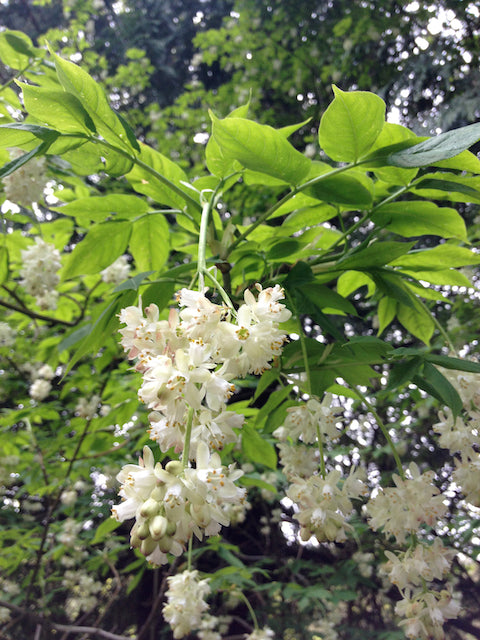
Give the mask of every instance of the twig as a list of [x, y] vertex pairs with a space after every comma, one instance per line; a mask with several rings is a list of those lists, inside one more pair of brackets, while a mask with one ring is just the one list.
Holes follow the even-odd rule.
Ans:
[[37, 629], [42, 627], [40, 625], [60, 631], [66, 631], [69, 633], [79, 634], [84, 633], [93, 634], [108, 640], [132, 640], [130, 636], [119, 635], [94, 627], [80, 626], [74, 625], [62, 624], [50, 621], [46, 618], [23, 608], [6, 601], [0, 600], [0, 606], [5, 607], [20, 614], [25, 617], [37, 623]]

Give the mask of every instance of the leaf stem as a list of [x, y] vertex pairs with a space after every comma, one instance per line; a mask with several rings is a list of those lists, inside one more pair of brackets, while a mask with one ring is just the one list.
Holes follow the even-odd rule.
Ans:
[[104, 140], [92, 136], [90, 140], [95, 143], [99, 144], [116, 152], [132, 161], [135, 164], [149, 173], [159, 181], [166, 186], [185, 201], [187, 205], [193, 206], [197, 211], [201, 211], [202, 207], [196, 200], [191, 197], [183, 190], [147, 164], [142, 161], [134, 155]]
[[383, 434], [392, 452], [393, 457], [394, 457], [399, 474], [402, 479], [405, 479], [405, 476], [400, 458], [393, 441], [389, 433], [387, 428], [374, 408], [357, 386], [353, 387], [353, 388], [365, 406], [375, 419]]
[[254, 627], [257, 631], [259, 628], [258, 621], [255, 613], [252, 606], [246, 596], [240, 591], [235, 591], [235, 593], [245, 604], [249, 612], [253, 622], [254, 626]]
[[294, 188], [263, 214], [253, 223], [230, 245], [229, 254], [260, 225], [264, 222], [285, 203], [299, 193], [312, 186], [328, 178], [332, 177], [349, 169], [350, 169], [360, 163], [355, 163], [336, 168], [329, 172], [315, 177], [303, 184]]

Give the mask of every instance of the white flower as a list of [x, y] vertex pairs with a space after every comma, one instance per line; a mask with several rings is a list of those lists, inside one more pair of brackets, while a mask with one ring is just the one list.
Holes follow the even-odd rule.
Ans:
[[315, 449], [301, 444], [296, 446], [291, 445], [287, 443], [280, 443], [278, 447], [280, 454], [280, 460], [283, 467], [283, 471], [287, 477], [292, 477], [296, 476], [306, 478], [311, 477], [318, 468], [318, 464], [317, 453]]
[[457, 617], [460, 611], [460, 606], [457, 601], [453, 599], [451, 594], [445, 589], [440, 592], [426, 591], [421, 589], [414, 591], [408, 590], [403, 599], [397, 603], [395, 610], [396, 614], [404, 618], [399, 625], [404, 627], [407, 638], [418, 640], [442, 640], [446, 637], [442, 627], [445, 620]]
[[[46, 186], [45, 167], [45, 158], [32, 158], [28, 162], [17, 169], [11, 174], [3, 178], [5, 197], [12, 202], [28, 207], [32, 206], [32, 202], [38, 202], [42, 199], [45, 186]], [[11, 149], [10, 154], [12, 160], [17, 159], [26, 153], [19, 149]]]
[[420, 586], [424, 581], [441, 580], [448, 571], [452, 560], [456, 553], [453, 549], [449, 549], [444, 546], [439, 538], [436, 537], [432, 545], [418, 544], [414, 549], [410, 548], [406, 552], [395, 554], [387, 550], [385, 554], [388, 559], [387, 563], [381, 568], [388, 576], [391, 582], [395, 585], [402, 591], [408, 586]]
[[314, 534], [319, 542], [327, 541], [345, 541], [345, 528], [351, 528], [346, 521], [353, 509], [351, 499], [357, 498], [365, 492], [365, 487], [355, 471], [342, 482], [340, 470], [333, 470], [327, 474], [325, 478], [318, 476], [312, 476], [306, 480], [299, 478], [288, 488], [286, 495], [297, 504], [298, 510], [294, 517], [298, 520], [301, 526], [300, 535], [303, 540], [307, 540]]
[[269, 627], [265, 627], [262, 629], [256, 629], [251, 633], [245, 636], [245, 640], [271, 640], [274, 636], [274, 632]]
[[13, 329], [8, 323], [4, 322], [0, 322], [0, 347], [12, 347], [15, 343], [16, 333]]
[[55, 373], [50, 365], [46, 364], [45, 364], [40, 367], [40, 368], [37, 373], [37, 377], [45, 379], [47, 380], [51, 380], [55, 377]]
[[370, 526], [374, 531], [383, 527], [384, 535], [394, 535], [399, 543], [404, 543], [407, 534], [417, 533], [422, 523], [432, 526], [443, 516], [447, 509], [439, 489], [432, 483], [434, 476], [433, 470], [421, 474], [416, 464], [412, 462], [409, 467], [410, 477], [404, 480], [394, 473], [393, 477], [396, 487], [389, 487], [380, 490], [378, 494], [365, 505], [370, 516]]
[[125, 280], [128, 276], [131, 270], [131, 267], [128, 261], [128, 256], [124, 255], [119, 257], [110, 265], [100, 272], [103, 282], [108, 283], [117, 284]]
[[163, 608], [163, 615], [166, 621], [170, 624], [175, 639], [182, 638], [200, 627], [202, 623], [202, 617], [204, 613], [208, 609], [208, 605], [205, 600], [206, 596], [210, 594], [210, 588], [208, 583], [208, 579], [200, 580], [197, 570], [191, 571], [186, 570], [176, 575], [167, 578], [168, 584], [168, 589], [166, 593], [167, 601]]
[[29, 394], [32, 399], [39, 402], [46, 398], [49, 394], [52, 387], [51, 383], [47, 380], [40, 378], [34, 381], [29, 390]]
[[79, 398], [79, 399], [75, 408], [75, 412], [80, 418], [90, 419], [94, 416], [101, 398], [97, 395], [95, 395], [89, 400], [83, 397]]
[[36, 297], [38, 305], [43, 309], [55, 309], [58, 293], [54, 290], [60, 280], [57, 272], [61, 266], [61, 257], [59, 251], [51, 244], [46, 243], [43, 239], [37, 237], [34, 244], [21, 252], [23, 264], [20, 273], [21, 279], [20, 283], [30, 295]]

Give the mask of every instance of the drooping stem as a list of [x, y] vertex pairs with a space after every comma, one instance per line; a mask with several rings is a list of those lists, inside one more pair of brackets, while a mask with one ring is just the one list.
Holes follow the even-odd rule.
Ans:
[[254, 627], [257, 631], [259, 628], [258, 621], [256, 615], [252, 606], [246, 596], [240, 591], [235, 591], [235, 595], [239, 595], [238, 596], [245, 604], [249, 612], [253, 622], [254, 626]]
[[399, 474], [402, 479], [406, 479], [403, 468], [398, 452], [386, 426], [381, 419], [378, 413], [358, 387], [354, 387], [356, 394], [358, 395], [362, 402], [375, 419], [383, 434], [392, 452], [393, 457], [394, 457]]

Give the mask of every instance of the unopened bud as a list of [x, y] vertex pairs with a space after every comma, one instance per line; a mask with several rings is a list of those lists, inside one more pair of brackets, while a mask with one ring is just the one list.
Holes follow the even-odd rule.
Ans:
[[151, 555], [157, 546], [157, 542], [151, 538], [142, 541], [140, 549], [142, 554], [145, 556]]
[[142, 506], [140, 510], [140, 515], [145, 518], [150, 518], [156, 515], [159, 511], [159, 503], [152, 498], [148, 498]]
[[160, 515], [156, 515], [152, 520], [149, 525], [149, 530], [152, 537], [156, 540], [158, 540], [164, 536], [167, 530], [168, 522], [165, 517]]
[[158, 545], [161, 551], [165, 553], [169, 552], [171, 549], [173, 542], [172, 538], [165, 536], [158, 541]]
[[173, 460], [174, 461], [169, 461], [165, 467], [165, 470], [169, 473], [173, 475], [177, 476], [181, 474], [183, 470], [183, 465], [181, 461]]
[[136, 534], [140, 540], [144, 540], [148, 538], [150, 536], [150, 532], [147, 520], [138, 527]]
[[166, 532], [166, 533], [168, 536], [172, 536], [176, 533], [177, 527], [175, 523], [173, 522], [168, 521]]

